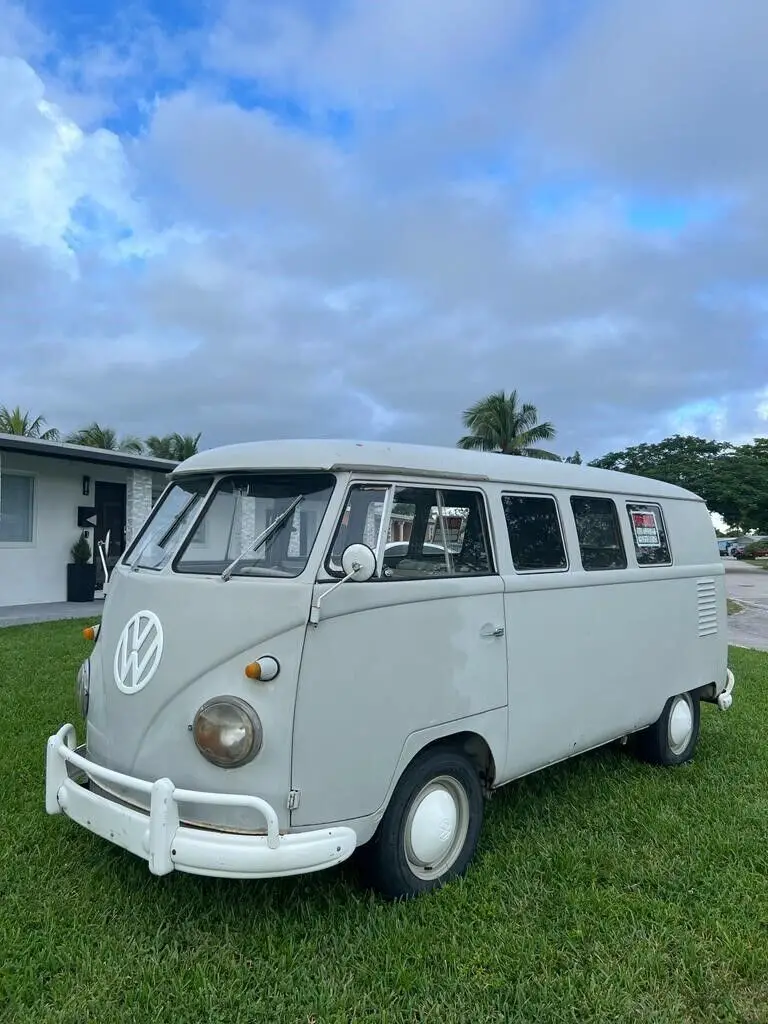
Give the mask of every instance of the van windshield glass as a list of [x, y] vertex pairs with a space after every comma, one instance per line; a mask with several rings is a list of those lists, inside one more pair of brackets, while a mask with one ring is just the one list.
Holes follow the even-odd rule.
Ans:
[[213, 484], [213, 477], [206, 476], [187, 479], [174, 484], [155, 507], [134, 544], [125, 557], [124, 564], [136, 568], [161, 569], [178, 549], [188, 527], [201, 508], [205, 497]]
[[[174, 565], [176, 572], [210, 575], [297, 577], [305, 567], [336, 482], [334, 475], [323, 473], [250, 473], [228, 476], [217, 484], [214, 494], [191, 533]], [[256, 543], [267, 528], [286, 513], [281, 524], [261, 542]]]

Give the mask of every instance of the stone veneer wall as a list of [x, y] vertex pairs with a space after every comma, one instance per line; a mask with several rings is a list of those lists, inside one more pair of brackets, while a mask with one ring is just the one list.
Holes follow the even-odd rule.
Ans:
[[137, 469], [129, 471], [127, 482], [126, 537], [126, 545], [130, 544], [152, 509], [152, 475], [149, 471]]

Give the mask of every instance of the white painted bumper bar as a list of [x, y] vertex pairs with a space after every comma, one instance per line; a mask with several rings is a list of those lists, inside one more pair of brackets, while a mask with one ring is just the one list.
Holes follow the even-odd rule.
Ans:
[[734, 686], [735, 680], [732, 670], [727, 669], [727, 680], [726, 685], [722, 691], [718, 694], [716, 703], [720, 710], [727, 710], [732, 706], [733, 700], [732, 691]]
[[[356, 848], [356, 834], [351, 828], [335, 827], [280, 835], [276, 811], [267, 801], [253, 796], [202, 792], [179, 789], [167, 777], [151, 783], [96, 765], [75, 751], [76, 741], [74, 726], [67, 724], [47, 740], [45, 806], [48, 814], [63, 813], [84, 827], [147, 861], [151, 874], [163, 875], [175, 870], [217, 877], [262, 878], [302, 874], [330, 867], [348, 858]], [[185, 802], [253, 808], [266, 821], [266, 835], [234, 834], [180, 824], [178, 805]], [[113, 783], [150, 796], [150, 813], [124, 805], [92, 791], [70, 777], [66, 763], [80, 770], [96, 783]]]

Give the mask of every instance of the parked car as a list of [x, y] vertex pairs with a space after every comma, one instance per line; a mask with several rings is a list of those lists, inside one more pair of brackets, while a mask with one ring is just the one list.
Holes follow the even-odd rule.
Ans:
[[757, 558], [768, 558], [768, 539], [761, 539], [748, 543], [739, 545], [731, 551], [735, 558], [750, 560]]

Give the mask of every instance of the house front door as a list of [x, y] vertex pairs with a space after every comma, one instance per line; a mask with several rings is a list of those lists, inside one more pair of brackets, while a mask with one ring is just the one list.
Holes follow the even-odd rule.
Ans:
[[96, 481], [94, 488], [94, 504], [96, 511], [96, 525], [94, 529], [94, 559], [96, 567], [96, 588], [101, 589], [105, 583], [103, 569], [97, 546], [100, 541], [105, 541], [109, 535], [109, 547], [107, 553], [107, 564], [110, 570], [125, 549], [126, 533], [126, 513], [127, 489], [125, 484]]

